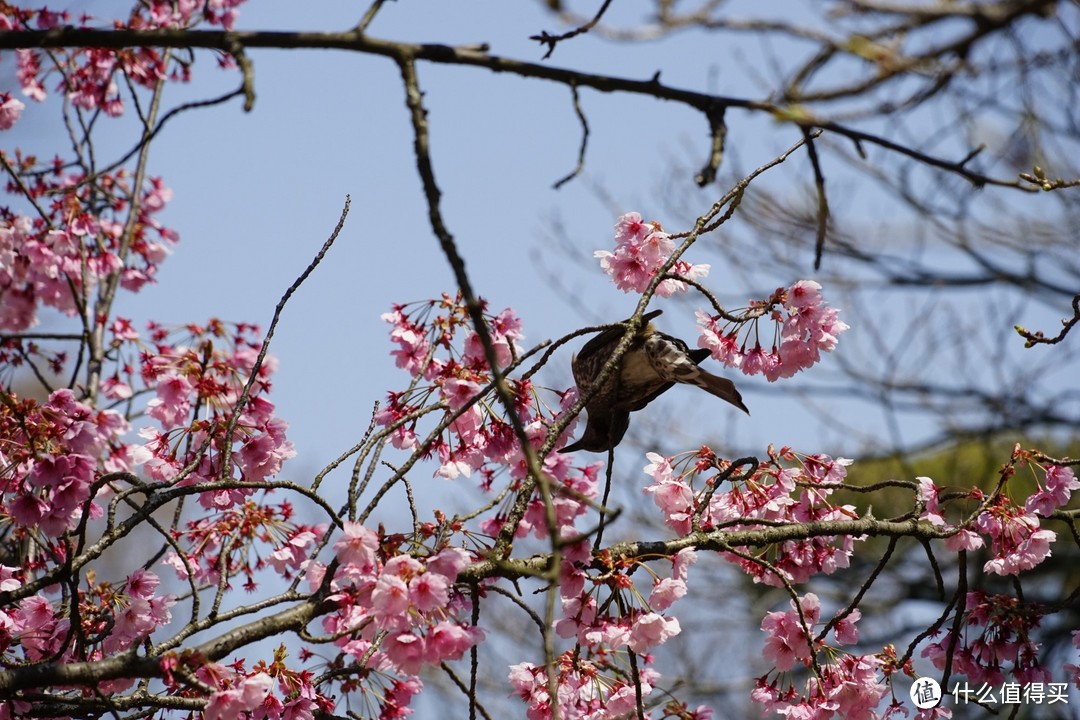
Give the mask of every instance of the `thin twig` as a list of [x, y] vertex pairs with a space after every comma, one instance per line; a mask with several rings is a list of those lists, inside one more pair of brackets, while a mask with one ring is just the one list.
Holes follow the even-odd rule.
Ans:
[[552, 35], [543, 30], [539, 35], [530, 36], [530, 39], [538, 42], [543, 45], [547, 45], [548, 49], [542, 59], [548, 59], [552, 54], [555, 48], [558, 43], [586, 33], [597, 25], [611, 4], [613, 0], [604, 0], [596, 15], [589, 21], [574, 29], [560, 35]]
[[572, 94], [574, 110], [582, 128], [582, 136], [576, 166], [571, 172], [553, 184], [553, 189], [559, 189], [565, 184], [579, 175], [583, 169], [589, 136], [590, 131], [587, 119], [581, 107], [578, 89], [576, 84], [572, 84], [570, 87]]
[[231, 448], [233, 435], [239, 419], [245, 408], [253, 386], [257, 379], [285, 305], [295, 292], [322, 261], [342, 230], [351, 205], [351, 197], [346, 195], [344, 206], [338, 221], [330, 235], [307, 267], [286, 291], [277, 304], [270, 324], [248, 378], [240, 395], [237, 400], [227, 423], [221, 455], [221, 478], [228, 478], [231, 474]]

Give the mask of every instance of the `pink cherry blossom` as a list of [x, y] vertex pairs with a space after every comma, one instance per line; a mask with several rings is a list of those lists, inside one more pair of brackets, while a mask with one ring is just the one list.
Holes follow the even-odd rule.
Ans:
[[[780, 288], [766, 301], [751, 301], [750, 308], [772, 310], [768, 317], [779, 326], [776, 333], [764, 333], [757, 329], [763, 317], [756, 316], [740, 321], [723, 319], [698, 310], [697, 318], [700, 335], [698, 345], [711, 351], [713, 356], [729, 367], [737, 368], [750, 375], [763, 374], [769, 382], [788, 377], [819, 362], [822, 352], [834, 351], [840, 334], [849, 328], [838, 317], [838, 311], [824, 303], [820, 284], [804, 279], [787, 288]], [[770, 348], [762, 347], [759, 338], [779, 334], [778, 341]]]
[[17, 122], [25, 108], [25, 104], [14, 98], [8, 93], [0, 93], [0, 130], [5, 130], [9, 129]]
[[[792, 611], [767, 613], [760, 626], [768, 635], [763, 653], [764, 657], [773, 662], [778, 670], [784, 671], [789, 670], [798, 662], [808, 662], [811, 653], [810, 642], [794, 602], [791, 601]], [[819, 617], [820, 605], [817, 596], [812, 593], [807, 593], [800, 603], [803, 618], [808, 628], [812, 628]]]
[[631, 626], [628, 644], [631, 650], [639, 654], [643, 654], [650, 648], [663, 643], [681, 631], [680, 625], [676, 617], [667, 618], [655, 613], [647, 613], [635, 619]]
[[388, 658], [399, 672], [409, 675], [417, 675], [426, 661], [427, 650], [425, 638], [408, 631], [399, 632], [392, 632], [383, 640], [382, 647]]
[[259, 673], [251, 677], [245, 678], [236, 687], [218, 691], [211, 695], [209, 702], [203, 712], [204, 718], [208, 720], [231, 720], [240, 716], [244, 713], [250, 713], [262, 704], [271, 691], [273, 684], [273, 679], [265, 673]]
[[434, 625], [429, 632], [426, 644], [427, 656], [425, 660], [427, 664], [435, 665], [446, 660], [458, 660], [472, 647], [483, 640], [485, 633], [479, 628], [444, 621]]
[[1028, 512], [1015, 512], [1000, 504], [984, 512], [975, 521], [982, 534], [992, 538], [993, 558], [984, 564], [984, 571], [1001, 575], [1016, 574], [1037, 565], [1050, 555], [1050, 545], [1056, 538], [1056, 532], [1040, 529], [1038, 517]]
[[449, 594], [450, 584], [447, 578], [434, 572], [425, 572], [411, 579], [408, 584], [409, 599], [412, 605], [422, 612], [426, 613], [437, 608], [445, 607], [449, 600]]
[[346, 521], [343, 530], [342, 537], [334, 543], [333, 548], [339, 561], [344, 564], [358, 566], [362, 572], [368, 572], [375, 567], [376, 552], [379, 547], [379, 539], [377, 534], [358, 523]]
[[191, 408], [191, 393], [194, 387], [187, 378], [179, 375], [171, 374], [158, 380], [156, 397], [147, 403], [147, 414], [160, 421], [165, 429], [171, 429], [184, 423]]
[[1038, 491], [1030, 496], [1025, 503], [1025, 508], [1029, 511], [1047, 518], [1053, 514], [1054, 510], [1067, 504], [1071, 498], [1073, 491], [1080, 489], [1080, 482], [1076, 479], [1072, 469], [1066, 466], [1051, 465], [1045, 471], [1045, 482]]

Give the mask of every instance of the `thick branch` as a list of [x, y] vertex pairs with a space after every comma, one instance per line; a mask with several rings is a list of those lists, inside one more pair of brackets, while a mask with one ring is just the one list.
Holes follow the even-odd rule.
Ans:
[[[722, 552], [734, 547], [757, 547], [807, 538], [835, 536], [906, 537], [923, 540], [940, 539], [950, 536], [951, 532], [912, 520], [904, 522], [879, 520], [869, 516], [855, 520], [807, 522], [752, 530], [719, 530], [696, 532], [668, 540], [640, 541], [618, 543], [600, 552], [613, 558], [644, 558], [667, 557], [687, 548]], [[473, 582], [494, 577], [513, 579], [542, 575], [547, 569], [549, 558], [545, 555], [535, 555], [528, 558], [503, 560], [490, 559], [476, 563], [462, 571], [457, 580], [465, 582]]]
[[993, 178], [967, 169], [962, 162], [945, 160], [823, 118], [797, 113], [769, 102], [709, 94], [671, 87], [660, 82], [658, 74], [648, 80], [633, 80], [526, 62], [489, 54], [486, 45], [464, 46], [395, 42], [370, 37], [356, 30], [343, 32], [226, 31], [146, 30], [98, 30], [66, 27], [44, 31], [0, 32], [0, 49], [97, 47], [117, 49], [137, 46], [212, 49], [227, 53], [253, 48], [348, 50], [392, 58], [399, 64], [405, 60], [480, 67], [499, 73], [505, 72], [527, 77], [549, 80], [573, 87], [588, 87], [603, 92], [623, 92], [678, 102], [714, 117], [725, 108], [733, 107], [768, 113], [774, 117], [787, 119], [802, 128], [820, 128], [830, 130], [854, 141], [873, 144], [924, 163], [959, 175], [978, 187], [992, 185], [1017, 188], [1033, 192], [1038, 189], [1018, 180]]
[[[0, 672], [0, 697], [10, 697], [12, 692], [23, 689], [76, 685], [88, 687], [109, 679], [162, 677], [161, 657], [139, 656], [135, 649], [99, 661], [29, 666]], [[311, 599], [271, 616], [258, 619], [229, 631], [192, 649], [193, 653], [210, 661], [217, 661], [240, 648], [266, 638], [303, 629], [323, 608], [318, 601]]]

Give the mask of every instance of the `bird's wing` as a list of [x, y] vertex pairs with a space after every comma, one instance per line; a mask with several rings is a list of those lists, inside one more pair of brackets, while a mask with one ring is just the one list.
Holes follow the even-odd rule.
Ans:
[[712, 374], [697, 365], [704, 359], [700, 352], [690, 351], [685, 342], [672, 336], [657, 332], [646, 341], [646, 352], [654, 368], [661, 377], [672, 382], [695, 385], [741, 409], [748, 414], [749, 413], [732, 381]]
[[[620, 323], [601, 331], [587, 342], [578, 353], [578, 358], [585, 358], [602, 350], [606, 345], [615, 345], [626, 331], [625, 324], [629, 322], [629, 318]], [[657, 309], [644, 314], [642, 318], [642, 328], [646, 327], [651, 320], [662, 314], [663, 310]]]

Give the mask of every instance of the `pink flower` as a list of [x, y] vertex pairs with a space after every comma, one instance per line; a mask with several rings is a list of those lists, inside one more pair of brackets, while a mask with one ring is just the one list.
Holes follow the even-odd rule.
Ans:
[[638, 246], [642, 256], [648, 264], [657, 267], [663, 264], [675, 249], [675, 244], [667, 233], [659, 230], [653, 230], [644, 237]]
[[392, 632], [384, 638], [381, 648], [398, 671], [408, 675], [417, 675], [425, 662], [426, 656], [426, 644], [424, 638], [409, 632]]
[[286, 439], [285, 432], [288, 426], [284, 420], [272, 418], [246, 440], [236, 456], [237, 464], [243, 472], [245, 482], [260, 482], [279, 473], [284, 461], [297, 455], [292, 442]]
[[387, 626], [391, 626], [406, 613], [410, 605], [410, 600], [407, 583], [399, 577], [385, 573], [379, 575], [372, 593], [372, 611], [376, 617], [384, 621]]
[[780, 362], [778, 356], [772, 353], [765, 351], [758, 343], [753, 348], [743, 354], [743, 359], [741, 365], [741, 371], [748, 375], [765, 374], [767, 377], [777, 367]]
[[647, 458], [652, 462], [644, 468], [644, 473], [654, 478], [654, 482], [643, 488], [644, 492], [653, 495], [654, 502], [664, 515], [666, 524], [681, 533], [690, 532], [693, 505], [693, 494], [689, 486], [684, 481], [673, 477], [673, 470], [667, 458], [655, 453], [647, 453]]
[[195, 386], [183, 375], [168, 374], [159, 378], [155, 397], [147, 403], [147, 414], [160, 421], [165, 429], [171, 429], [184, 424], [191, 409], [190, 396]]
[[678, 634], [681, 630], [678, 620], [674, 618], [666, 618], [656, 613], [651, 612], [638, 617], [631, 626], [628, 644], [631, 650], [639, 654], [644, 654], [650, 648], [663, 643], [670, 638]]
[[[616, 221], [615, 252], [603, 250], [594, 252], [594, 257], [598, 258], [602, 269], [613, 281], [617, 287], [625, 292], [643, 292], [676, 249], [675, 241], [655, 223], [643, 223], [638, 213], [627, 213]], [[696, 280], [707, 276], [710, 267], [706, 264], [694, 265], [680, 259], [669, 270], [670, 275]], [[658, 296], [666, 297], [678, 292], [685, 292], [688, 286], [676, 279], [668, 278], [658, 284], [655, 291]]]
[[[838, 319], [838, 311], [826, 305], [821, 296], [819, 283], [806, 280], [798, 282], [786, 289], [779, 289], [766, 301], [751, 301], [750, 307], [772, 309], [771, 320], [779, 325], [779, 339], [773, 343], [771, 350], [764, 349], [757, 338], [765, 336], [758, 327], [763, 318], [757, 318], [746, 321], [726, 321], [721, 325], [719, 317], [713, 317], [702, 311], [697, 312], [698, 325], [701, 332], [697, 345], [711, 351], [713, 356], [730, 367], [739, 367], [747, 374], [763, 374], [769, 382], [788, 377], [820, 361], [821, 353], [833, 350], [837, 344], [837, 336], [849, 327]], [[744, 328], [748, 328], [743, 339], [738, 339]], [[754, 342], [748, 350], [751, 338]]]
[[614, 282], [619, 289], [625, 292], [642, 292], [647, 288], [653, 273], [653, 269], [637, 251], [619, 248], [613, 253], [603, 250], [594, 252], [594, 257], [598, 258], [602, 269]]
[[664, 610], [686, 594], [687, 590], [686, 580], [688, 575], [688, 566], [694, 564], [697, 559], [696, 552], [691, 548], [686, 548], [677, 554], [673, 560], [672, 576], [670, 578], [656, 579], [649, 600], [650, 606], [657, 610]]
[[38, 102], [44, 101], [46, 92], [38, 77], [41, 71], [41, 58], [39, 52], [25, 49], [17, 49], [16, 53], [17, 59], [17, 77], [22, 87], [22, 91], [24, 95]]
[[31, 527], [38, 524], [49, 508], [48, 504], [42, 499], [35, 495], [27, 494], [20, 494], [8, 501], [7, 506], [8, 511], [17, 524], [26, 527]]
[[995, 507], [981, 513], [975, 523], [983, 533], [992, 538], [992, 550], [994, 557], [984, 564], [984, 572], [992, 572], [1000, 575], [1015, 574], [1033, 568], [1050, 555], [1050, 543], [1056, 540], [1056, 533], [1049, 530], [1039, 529], [1039, 521], [1036, 515], [1026, 512], [1018, 514], [1004, 507]]
[[8, 93], [0, 93], [0, 130], [5, 130], [10, 129], [21, 116], [25, 106], [22, 102], [14, 98]]
[[615, 227], [615, 239], [617, 244], [638, 244], [654, 229], [652, 224], [643, 222], [642, 217], [639, 212], [628, 212], [616, 219]]
[[342, 538], [335, 542], [333, 548], [337, 558], [342, 564], [357, 566], [363, 573], [374, 569], [376, 556], [379, 546], [379, 539], [377, 534], [358, 523], [346, 521], [344, 525]]
[[43, 30], [52, 29], [57, 27], [68, 20], [68, 15], [67, 11], [54, 12], [42, 7], [38, 12], [36, 20], [37, 27]]
[[[786, 671], [794, 667], [796, 661], [808, 661], [811, 654], [810, 642], [804, 629], [793, 600], [792, 610], [785, 612], [769, 612], [761, 623], [761, 629], [768, 633], [763, 655], [767, 659], [773, 661], [777, 670]], [[800, 602], [807, 627], [812, 628], [817, 621], [820, 614], [820, 604], [817, 596], [808, 592]]]
[[160, 582], [158, 576], [152, 572], [140, 568], [127, 577], [126, 590], [129, 595], [137, 598], [148, 599], [152, 597]]
[[861, 617], [861, 613], [858, 609], [854, 609], [847, 616], [840, 620], [834, 625], [833, 632], [837, 642], [841, 644], [854, 644], [858, 642], [859, 634], [855, 624]]
[[931, 478], [923, 476], [915, 478], [919, 485], [918, 496], [926, 506], [927, 511], [934, 513], [938, 510], [940, 490]]
[[461, 658], [464, 653], [479, 642], [483, 640], [484, 634], [480, 628], [469, 626], [462, 626], [455, 623], [443, 621], [437, 624], [431, 629], [428, 635], [426, 645], [427, 657], [426, 662], [433, 665], [446, 660], [456, 660]]
[[406, 614], [410, 607], [412, 598], [409, 589], [408, 583], [423, 570], [423, 565], [407, 555], [398, 555], [386, 562], [376, 582], [371, 596], [372, 612], [382, 627], [403, 629], [409, 622]]
[[[704, 278], [708, 276], [711, 266], [707, 264], [691, 264], [681, 260], [673, 265], [668, 274], [700, 282]], [[687, 292], [688, 285], [676, 279], [668, 278], [659, 283], [656, 289], [656, 294], [661, 297], [668, 297], [677, 292]], [[657, 263], [658, 270], [662, 263]]]
[[696, 550], [690, 546], [679, 551], [675, 556], [673, 562], [672, 577], [685, 581], [688, 577], [689, 567], [697, 563], [698, 557]]
[[237, 687], [216, 692], [211, 697], [203, 712], [205, 720], [231, 720], [238, 717], [244, 713], [250, 713], [262, 704], [269, 694], [273, 686], [273, 679], [265, 673], [259, 673], [253, 676], [243, 679]]
[[413, 374], [420, 372], [427, 357], [430, 346], [427, 340], [410, 329], [406, 328], [396, 328], [391, 334], [392, 339], [398, 343], [399, 348], [391, 353], [395, 358], [397, 367], [402, 368]]
[[470, 380], [453, 377], [447, 379], [442, 383], [441, 392], [442, 399], [447, 403], [451, 410], [455, 410], [461, 407], [478, 395], [482, 388], [480, 384]]
[[953, 552], [957, 552], [961, 550], [969, 551], [981, 548], [984, 544], [983, 538], [978, 534], [966, 529], [961, 529], [956, 534], [945, 539], [945, 545], [947, 549]]
[[427, 559], [426, 564], [428, 573], [435, 573], [446, 578], [451, 582], [455, 581], [459, 573], [469, 565], [471, 561], [470, 553], [462, 548], [454, 547], [447, 547], [435, 555]]
[[425, 572], [413, 578], [408, 585], [409, 598], [412, 604], [421, 612], [426, 613], [437, 608], [443, 608], [448, 604], [450, 585], [446, 577], [432, 572]]
[[698, 347], [710, 350], [713, 358], [718, 360], [728, 367], [737, 368], [742, 366], [743, 356], [738, 337], [737, 329], [726, 333], [719, 327], [718, 320], [699, 309], [695, 313], [700, 334], [698, 341]]
[[1080, 481], [1077, 481], [1070, 467], [1051, 465], [1046, 469], [1044, 486], [1039, 491], [1028, 498], [1024, 506], [1028, 511], [1048, 518], [1059, 507], [1066, 505], [1069, 501], [1073, 490], [1080, 489]]
[[677, 600], [684, 596], [687, 591], [687, 585], [684, 581], [673, 578], [658, 579], [654, 584], [649, 599], [649, 605], [657, 610], [664, 610], [668, 608]]
[[115, 375], [104, 380], [101, 385], [101, 390], [105, 397], [111, 400], [126, 400], [132, 398], [134, 393], [133, 389], [126, 383], [122, 381], [119, 377]]
[[128, 648], [132, 641], [142, 639], [155, 629], [157, 624], [152, 614], [152, 609], [148, 600], [140, 598], [132, 598], [126, 607], [121, 608], [115, 615], [115, 622], [112, 632], [107, 639], [107, 646], [114, 650]]
[[182, 581], [187, 580], [190, 576], [188, 569], [181, 557], [174, 552], [169, 552], [161, 562], [170, 567], [175, 571], [178, 578]]
[[455, 459], [451, 457], [444, 461], [433, 475], [449, 480], [453, 480], [461, 476], [470, 477], [472, 473], [472, 468], [470, 464], [463, 460]]
[[878, 679], [880, 662], [872, 656], [843, 656], [838, 663], [825, 666], [822, 673], [828, 702], [839, 716], [849, 720], [874, 720], [878, 717], [874, 710], [890, 688]]
[[268, 561], [275, 570], [282, 574], [287, 574], [291, 570], [299, 570], [307, 557], [307, 548], [313, 545], [317, 539], [315, 533], [305, 530], [297, 533], [284, 544], [273, 552]]
[[803, 280], [795, 283], [788, 290], [788, 298], [791, 306], [797, 308], [812, 308], [820, 304], [822, 300], [820, 291], [822, 286], [815, 281], [809, 280]]

